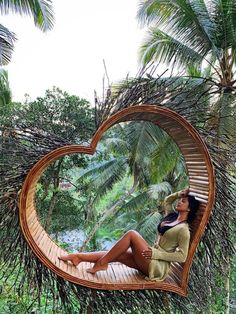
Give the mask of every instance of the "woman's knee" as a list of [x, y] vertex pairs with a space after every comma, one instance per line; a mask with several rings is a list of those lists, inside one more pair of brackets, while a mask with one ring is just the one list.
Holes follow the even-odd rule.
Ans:
[[139, 233], [135, 230], [132, 229], [128, 231], [124, 234], [126, 235], [133, 236], [139, 236]]

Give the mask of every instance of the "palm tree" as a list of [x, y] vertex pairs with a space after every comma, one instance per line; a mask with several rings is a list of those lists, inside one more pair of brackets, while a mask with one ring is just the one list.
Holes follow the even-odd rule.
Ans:
[[6, 70], [0, 69], [0, 108], [1, 108], [5, 107], [6, 110], [6, 106], [7, 104], [8, 106], [11, 102], [11, 92], [8, 79], [8, 74]]
[[138, 18], [141, 23], [149, 26], [148, 36], [141, 47], [141, 59], [144, 64], [153, 61], [164, 62], [168, 64], [172, 64], [183, 69], [187, 72], [187, 68], [194, 65], [198, 70], [207, 66], [211, 68], [211, 75], [217, 87], [225, 91], [234, 90], [236, 81], [234, 76], [234, 72], [236, 59], [236, 5], [234, 1], [229, 0], [203, 1], [199, 0], [191, 1], [187, 1], [141, 0], [138, 12]]
[[[236, 56], [236, 5], [235, 1], [229, 0], [212, 0], [208, 1], [196, 0], [192, 1], [182, 0], [171, 1], [159, 0], [144, 0], [139, 3], [138, 18], [141, 23], [149, 26], [148, 35], [143, 44], [140, 50], [140, 57], [142, 62], [146, 64], [152, 61], [163, 62], [183, 71], [184, 75], [188, 76], [188, 83], [193, 84], [194, 81], [201, 79], [210, 87], [209, 101], [206, 105], [206, 109], [211, 117], [206, 124], [207, 130], [213, 130], [216, 136], [212, 144], [223, 149], [219, 139], [222, 134], [230, 141], [235, 143], [236, 128], [235, 127], [235, 102], [236, 80], [235, 76]], [[227, 293], [226, 308], [225, 314], [229, 312], [229, 275], [224, 282]], [[230, 273], [229, 259], [226, 249], [225, 254], [225, 273]], [[227, 222], [227, 229], [230, 224], [230, 216], [229, 212], [225, 207], [224, 215]], [[227, 187], [220, 183], [222, 193], [227, 196]], [[233, 167], [225, 163], [225, 167]], [[224, 236], [230, 236], [228, 233]]]
[[[0, 12], [3, 14], [7, 14], [12, 12], [21, 14], [22, 15], [28, 15], [33, 17], [35, 25], [44, 31], [50, 30], [53, 26], [53, 20], [54, 20], [51, 0], [29, 0], [25, 1], [25, 0], [4, 1], [0, 0]], [[8, 30], [7, 28], [0, 24], [0, 64], [5, 65], [10, 62], [11, 56], [14, 46], [14, 42], [16, 38], [14, 33]]]
[[[131, 122], [124, 126], [119, 125], [108, 132], [100, 147], [101, 153], [106, 159], [98, 162], [99, 158], [96, 157], [97, 162], [91, 164], [90, 168], [84, 171], [79, 178], [79, 182], [85, 179], [89, 179], [90, 191], [86, 191], [90, 195], [96, 190], [94, 201], [87, 207], [94, 212], [93, 205], [99, 201], [104, 195], [113, 188], [115, 183], [122, 181], [126, 175], [132, 178], [130, 186], [124, 186], [123, 193], [96, 217], [97, 222], [84, 242], [81, 249], [84, 249], [87, 244], [92, 238], [98, 229], [106, 220], [118, 215], [117, 221], [126, 221], [127, 228], [139, 228], [146, 239], [152, 243], [155, 231], [158, 212], [157, 208], [160, 208], [161, 200], [174, 189], [175, 190], [186, 185], [187, 180], [184, 176], [184, 163], [177, 147], [174, 143], [162, 130], [152, 123], [143, 121], [138, 122]], [[136, 222], [134, 218], [138, 210], [143, 213]], [[129, 223], [133, 221], [132, 227]]]

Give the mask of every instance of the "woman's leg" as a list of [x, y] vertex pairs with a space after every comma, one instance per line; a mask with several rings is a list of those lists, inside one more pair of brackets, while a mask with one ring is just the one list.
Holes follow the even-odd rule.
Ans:
[[107, 253], [107, 251], [98, 251], [96, 252], [81, 252], [69, 254], [62, 256], [58, 257], [58, 259], [65, 261], [70, 261], [72, 262], [74, 266], [76, 266], [81, 262], [83, 261], [96, 263], [97, 261]]
[[137, 266], [137, 268], [145, 274], [148, 275], [148, 271], [150, 260], [146, 259], [142, 254], [143, 251], [148, 249], [149, 246], [145, 240], [141, 236], [139, 233], [133, 230], [130, 230], [104, 255], [97, 261], [93, 267], [87, 270], [88, 272], [92, 273], [96, 273], [97, 271], [106, 270], [109, 262], [121, 260], [123, 258], [124, 260], [124, 255], [131, 247], [133, 260]]
[[[109, 252], [107, 251], [100, 251], [96, 252], [88, 252], [82, 253], [84, 252], [78, 253], [74, 253], [63, 256], [58, 257], [58, 259], [65, 261], [70, 261], [72, 262], [74, 266], [76, 266], [81, 262], [91, 262], [95, 263], [101, 258]], [[119, 262], [124, 264], [129, 267], [139, 269], [133, 257], [133, 254], [131, 250], [129, 250], [122, 254], [115, 260], [112, 262]]]

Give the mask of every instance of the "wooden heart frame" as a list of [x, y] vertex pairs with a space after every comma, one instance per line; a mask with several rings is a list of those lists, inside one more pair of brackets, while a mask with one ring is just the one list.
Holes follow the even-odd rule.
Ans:
[[[19, 200], [20, 218], [20, 224], [26, 240], [35, 254], [43, 264], [58, 275], [71, 282], [91, 288], [105, 290], [125, 290], [158, 289], [175, 292], [183, 296], [187, 296], [188, 277], [193, 257], [209, 218], [214, 203], [215, 189], [214, 171], [207, 148], [197, 131], [182, 117], [172, 110], [154, 105], [140, 105], [127, 108], [120, 111], [109, 118], [102, 124], [93, 137], [90, 146], [70, 145], [53, 150], [38, 161], [29, 172], [23, 184]], [[55, 243], [46, 232], [41, 225], [38, 219], [35, 203], [35, 195], [37, 183], [46, 167], [58, 158], [68, 154], [76, 153], [95, 154], [97, 144], [106, 130], [118, 123], [133, 120], [144, 120], [152, 122], [168, 133], [178, 146], [184, 157], [189, 178], [190, 193], [200, 200], [201, 204], [200, 209], [196, 218], [190, 226], [191, 234], [190, 245], [187, 260], [183, 263], [171, 263], [171, 268], [168, 277], [163, 281], [159, 282], [147, 281], [138, 271], [117, 263], [111, 264], [106, 272], [99, 272], [95, 275], [87, 274], [86, 269], [91, 266], [89, 263], [81, 263], [76, 267], [69, 263], [65, 263], [57, 258], [67, 253]]]

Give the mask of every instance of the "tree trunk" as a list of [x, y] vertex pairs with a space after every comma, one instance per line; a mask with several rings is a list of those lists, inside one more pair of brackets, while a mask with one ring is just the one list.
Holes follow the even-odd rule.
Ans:
[[61, 167], [63, 160], [63, 158], [54, 163], [53, 180], [53, 188], [54, 190], [53, 195], [51, 199], [50, 204], [47, 215], [45, 224], [44, 228], [47, 233], [51, 225], [52, 218], [52, 214], [58, 199], [59, 193], [58, 189], [59, 187], [60, 180], [59, 178]]
[[[225, 129], [226, 125], [230, 122], [226, 120], [230, 117], [228, 110], [224, 105], [223, 100], [225, 103], [225, 96], [223, 90], [215, 101], [213, 109], [211, 112], [212, 118], [208, 122], [206, 128], [209, 130], [213, 130], [216, 132], [216, 136], [212, 142], [219, 148], [223, 148], [223, 144], [220, 141], [221, 136], [226, 132]], [[224, 262], [223, 266], [225, 275], [224, 280], [225, 295], [226, 295], [224, 302], [225, 308], [225, 314], [229, 314], [230, 290], [230, 261], [228, 252], [226, 247], [224, 250]], [[225, 223], [225, 232], [224, 237], [229, 238], [230, 237], [229, 230], [230, 219], [228, 211], [226, 207], [223, 212]], [[221, 182], [220, 185], [224, 195], [227, 196], [228, 191], [226, 186], [225, 186], [224, 182]], [[225, 159], [220, 162], [225, 165], [225, 168], [228, 168], [230, 166]], [[208, 287], [209, 292], [209, 296], [211, 299], [212, 292], [210, 287]], [[209, 313], [213, 313], [211, 309], [209, 309]], [[228, 137], [229, 135], [228, 131], [227, 133]]]
[[46, 220], [44, 228], [47, 233], [51, 225], [52, 218], [52, 214], [58, 199], [58, 192], [54, 192], [50, 203], [50, 206], [48, 211]]

